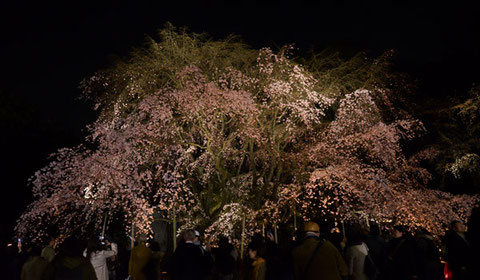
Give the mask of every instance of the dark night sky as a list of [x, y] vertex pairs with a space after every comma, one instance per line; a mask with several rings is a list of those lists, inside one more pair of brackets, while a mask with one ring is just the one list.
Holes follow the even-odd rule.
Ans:
[[3, 193], [1, 197], [1, 240], [7, 236], [15, 220], [31, 199], [26, 179], [47, 163], [47, 155], [64, 146], [72, 146], [81, 142], [85, 125], [93, 121], [95, 116], [89, 105], [76, 99], [79, 94], [78, 85], [81, 79], [108, 65], [110, 55], [126, 56], [131, 47], [141, 45], [147, 35], [151, 36], [168, 21], [177, 26], [186, 26], [195, 32], [207, 32], [215, 38], [220, 38], [232, 33], [240, 35], [245, 42], [255, 47], [276, 46], [293, 42], [302, 50], [334, 46], [346, 50], [370, 50], [374, 55], [389, 49], [397, 49], [399, 68], [420, 80], [422, 95], [432, 98], [457, 90], [463, 90], [479, 80], [480, 44], [480, 8], [454, 0], [441, 5], [439, 1], [430, 1], [419, 4], [414, 1], [336, 1], [332, 0], [313, 3], [297, 1], [274, 1], [230, 3], [231, 1], [195, 1], [195, 5], [182, 1], [170, 1], [178, 4], [161, 4], [168, 1], [132, 2], [120, 5], [118, 0], [99, 3], [84, 1], [63, 1], [69, 4], [47, 4], [43, 1], [0, 1], [0, 95], [0, 150], [1, 160], [0, 183]]

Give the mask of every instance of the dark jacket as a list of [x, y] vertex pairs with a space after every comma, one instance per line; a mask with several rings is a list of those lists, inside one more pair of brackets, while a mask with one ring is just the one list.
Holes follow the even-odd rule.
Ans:
[[59, 280], [95, 280], [97, 279], [94, 268], [89, 260], [83, 257], [77, 256], [78, 257], [68, 256], [56, 256], [53, 262], [54, 272], [54, 278], [52, 279]]
[[20, 280], [42, 280], [51, 279], [53, 271], [49, 262], [43, 258], [39, 256], [33, 256], [24, 264], [22, 269], [21, 276]]
[[369, 249], [368, 253], [370, 256], [373, 262], [381, 274], [385, 275], [385, 263], [387, 258], [386, 254], [387, 250], [387, 243], [383, 237], [376, 235], [368, 235], [365, 241], [365, 243]]
[[129, 274], [133, 280], [146, 280], [145, 269], [151, 258], [152, 254], [152, 250], [146, 246], [144, 242], [142, 242], [136, 246], [132, 249], [130, 254], [129, 269]]
[[222, 276], [233, 275], [234, 271], [235, 271], [236, 261], [233, 254], [234, 248], [231, 244], [226, 244], [228, 245], [212, 249], [212, 253], [215, 257], [214, 270], [215, 274]]
[[185, 243], [177, 248], [172, 258], [171, 268], [172, 280], [190, 280], [203, 279], [205, 273], [205, 269], [206, 268], [202, 267], [203, 259], [202, 251], [198, 247], [198, 246], [192, 243]]
[[409, 238], [405, 237], [399, 238], [394, 238], [388, 242], [387, 249], [387, 256], [386, 271], [388, 274], [388, 279], [397, 280], [410, 280], [414, 276], [416, 272], [415, 255], [415, 245], [413, 240]]
[[30, 257], [25, 251], [21, 251], [23, 252], [17, 253], [16, 252], [11, 261], [10, 267], [13, 279], [20, 279], [23, 266], [27, 261]]
[[288, 256], [283, 255], [281, 251], [279, 246], [273, 241], [267, 240], [265, 244], [266, 246], [266, 254], [264, 258], [266, 261], [266, 280], [289, 280], [294, 278], [292, 269], [291, 268], [291, 264], [289, 260]]
[[446, 242], [447, 260], [452, 270], [453, 276], [458, 278], [462, 277], [466, 277], [468, 269], [468, 264], [470, 257], [470, 247], [468, 242], [456, 232], [452, 231], [447, 234]]
[[346, 265], [340, 253], [331, 242], [325, 240], [313, 258], [311, 265], [306, 272], [305, 272], [307, 263], [311, 256], [312, 256], [317, 245], [321, 241], [317, 238], [307, 236], [299, 246], [293, 249], [292, 254], [294, 272], [296, 279], [302, 279], [302, 275], [306, 274], [304, 279], [340, 280], [342, 277], [346, 277], [348, 273]]
[[420, 280], [438, 280], [442, 279], [443, 275], [442, 270], [442, 266], [440, 260], [440, 253], [438, 248], [433, 240], [433, 237], [425, 234], [426, 235], [420, 235], [417, 239], [415, 252], [417, 265], [417, 274]]

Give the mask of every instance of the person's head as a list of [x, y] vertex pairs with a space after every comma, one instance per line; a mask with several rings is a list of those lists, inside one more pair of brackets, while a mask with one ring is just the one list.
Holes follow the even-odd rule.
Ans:
[[160, 244], [157, 242], [153, 240], [150, 240], [149, 242], [150, 246], [149, 247], [152, 251], [157, 252], [161, 251], [160, 250]]
[[363, 236], [362, 231], [363, 233], [361, 226], [357, 224], [350, 227], [348, 231], [346, 232], [347, 234], [347, 241], [350, 246], [354, 245], [358, 245], [362, 243]]
[[55, 239], [54, 238], [50, 238], [48, 241], [48, 245], [52, 247], [55, 247]]
[[458, 233], [465, 233], [466, 231], [466, 226], [460, 221], [453, 221], [451, 224], [451, 226], [452, 230]]
[[77, 238], [73, 236], [67, 238], [60, 244], [59, 249], [59, 254], [64, 256], [71, 257], [81, 257], [83, 254], [84, 247], [83, 246], [84, 244]]
[[371, 223], [370, 225], [369, 234], [372, 236], [380, 236], [381, 233], [380, 228], [377, 223]]
[[251, 242], [264, 243], [265, 241], [265, 240], [264, 236], [259, 233], [256, 233], [252, 236], [251, 241]]
[[218, 244], [220, 249], [221, 248], [225, 248], [229, 247], [230, 244], [228, 238], [224, 236], [220, 236], [219, 239]]
[[318, 237], [320, 236], [320, 228], [318, 224], [314, 222], [310, 221], [306, 223], [305, 223], [304, 227], [304, 231], [306, 235], [314, 235]]
[[101, 243], [99, 239], [94, 237], [91, 237], [87, 242], [87, 249], [89, 249], [97, 251], [101, 249]]
[[33, 256], [40, 256], [41, 254], [42, 249], [39, 245], [35, 244], [31, 244], [33, 245], [29, 246], [30, 250], [28, 251], [30, 251], [30, 255]]
[[184, 231], [183, 237], [185, 241], [186, 242], [190, 242], [188, 241], [193, 242], [195, 239], [195, 231], [191, 229]]
[[96, 238], [92, 238], [87, 241], [87, 258], [90, 259], [93, 252], [101, 251], [101, 242]]
[[200, 237], [200, 232], [196, 230], [194, 230], [195, 238], [194, 237], [194, 242], [198, 242]]
[[398, 225], [394, 227], [392, 231], [392, 234], [394, 238], [399, 238], [403, 237], [403, 236], [405, 232], [404, 228], [402, 226]]
[[148, 242], [147, 241], [147, 237], [146, 236], [142, 234], [143, 235], [139, 235], [136, 240], [136, 242], [137, 240], [139, 244], [144, 243]]
[[262, 242], [257, 241], [253, 241], [249, 243], [248, 248], [248, 252], [250, 259], [254, 260], [260, 257], [263, 257], [265, 253], [266, 249], [265, 248], [265, 244]]
[[107, 244], [111, 244], [113, 242], [113, 238], [111, 236], [107, 235], [104, 236], [104, 240]]

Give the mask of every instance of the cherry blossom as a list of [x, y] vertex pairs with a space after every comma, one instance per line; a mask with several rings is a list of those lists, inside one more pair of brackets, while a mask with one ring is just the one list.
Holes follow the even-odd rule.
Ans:
[[[420, 121], [396, 109], [390, 98], [398, 93], [383, 88], [357, 89], [352, 92], [330, 91], [322, 77], [289, 58], [290, 46], [277, 53], [268, 48], [242, 51], [246, 58], [239, 61], [232, 49], [239, 49], [235, 43], [220, 45], [221, 56], [211, 56], [212, 43], [200, 43], [188, 36], [175, 46], [191, 49], [174, 52], [168, 49], [175, 35], [169, 34], [163, 43], [154, 43], [148, 53], [110, 70], [100, 71], [82, 83], [84, 94], [93, 98], [100, 113], [98, 120], [88, 127], [90, 134], [79, 147], [60, 149], [51, 163], [37, 172], [32, 179], [35, 201], [20, 218], [17, 231], [20, 236], [41, 239], [51, 227], [64, 237], [78, 230], [88, 233], [99, 229], [105, 216], [121, 216], [127, 233], [134, 226], [136, 232], [150, 234], [153, 211], [158, 211], [164, 218], [179, 221], [183, 228], [193, 227], [205, 230], [206, 234], [221, 233], [227, 235], [238, 245], [241, 223], [246, 223], [245, 233], [249, 236], [258, 231], [262, 224], [277, 224], [287, 221], [293, 213], [299, 212], [305, 219], [326, 216], [339, 220], [374, 219], [385, 224], [396, 222], [412, 227], [424, 227], [439, 235], [450, 218], [465, 219], [477, 201], [476, 197], [454, 195], [425, 188], [432, 175], [420, 165], [422, 158], [434, 156], [431, 150], [422, 150], [407, 158], [401, 143], [423, 136], [425, 129]], [[176, 56], [176, 63], [169, 63]]]

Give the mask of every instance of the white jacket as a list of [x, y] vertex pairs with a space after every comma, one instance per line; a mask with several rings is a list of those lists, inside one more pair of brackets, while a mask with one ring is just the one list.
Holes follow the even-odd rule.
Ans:
[[[111, 243], [111, 250], [105, 250], [93, 252], [90, 257], [90, 262], [91, 262], [93, 266], [98, 280], [107, 280], [109, 279], [108, 274], [108, 269], [106, 260], [111, 257], [117, 254], [118, 250], [117, 244], [113, 243]], [[87, 251], [85, 250], [83, 255], [87, 258]]]
[[365, 259], [368, 254], [368, 248], [365, 243], [358, 245], [350, 246], [346, 248], [346, 261], [348, 269], [349, 274], [352, 280], [368, 280], [368, 278], [364, 272], [364, 265]]

